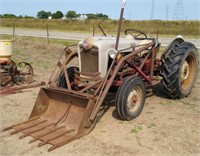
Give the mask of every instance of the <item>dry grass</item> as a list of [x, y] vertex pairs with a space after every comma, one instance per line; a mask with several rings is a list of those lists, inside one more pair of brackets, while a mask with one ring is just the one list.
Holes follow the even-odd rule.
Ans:
[[[1, 21], [1, 26], [4, 27], [13, 27], [14, 24], [16, 28], [27, 28], [42, 29], [46, 29], [48, 23], [49, 30], [50, 29], [54, 29], [64, 31], [90, 32], [92, 32], [94, 27], [96, 33], [100, 33], [100, 30], [96, 28], [99, 23], [104, 29], [106, 33], [112, 34], [116, 34], [118, 24], [118, 20], [87, 20], [83, 21], [73, 20], [56, 20], [34, 19], [0, 19]], [[123, 31], [128, 28], [131, 28], [139, 30], [144, 32], [148, 34], [156, 34], [158, 30], [160, 35], [170, 35], [181, 34], [185, 36], [199, 38], [200, 32], [200, 21], [163, 21], [159, 20], [147, 21], [149, 20], [143, 21], [134, 21], [124, 20], [123, 25], [122, 31]]]

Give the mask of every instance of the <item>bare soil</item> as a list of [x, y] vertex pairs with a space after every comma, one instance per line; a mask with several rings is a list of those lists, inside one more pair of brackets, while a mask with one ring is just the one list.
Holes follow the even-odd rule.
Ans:
[[[198, 75], [198, 79], [191, 93], [187, 98], [176, 100], [168, 99], [163, 91], [163, 87], [161, 84], [153, 88], [153, 94], [149, 94], [148, 96], [143, 110], [139, 117], [131, 121], [123, 121], [118, 118], [114, 104], [115, 94], [109, 94], [106, 103], [105, 112], [98, 122], [93, 131], [89, 134], [57, 149], [51, 152], [47, 152], [49, 145], [46, 145], [39, 148], [37, 146], [38, 142], [31, 144], [27, 144], [31, 140], [30, 136], [19, 141], [18, 137], [22, 134], [10, 135], [10, 132], [2, 132], [2, 129], [13, 124], [26, 120], [31, 112], [39, 90], [38, 88], [24, 90], [23, 92], [11, 95], [0, 97], [0, 156], [32, 156], [47, 155], [51, 156], [78, 155], [132, 155], [130, 156], [139, 155], [167, 155], [165, 156], [174, 155], [194, 155], [192, 156], [200, 155], [200, 79]], [[34, 69], [36, 83], [44, 80], [47, 82], [59, 57], [62, 52], [63, 44], [58, 44], [51, 43], [48, 45], [43, 41], [32, 41], [28, 39], [24, 40], [20, 39], [16, 39], [14, 43], [14, 54], [13, 59], [16, 61], [25, 61], [31, 63]]]

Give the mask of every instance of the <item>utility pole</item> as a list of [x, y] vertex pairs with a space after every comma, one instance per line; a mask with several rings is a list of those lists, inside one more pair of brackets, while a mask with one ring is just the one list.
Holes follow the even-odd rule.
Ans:
[[184, 15], [183, 2], [182, 0], [177, 0], [176, 5], [174, 11], [174, 20], [184, 20]]
[[155, 19], [154, 18], [154, 0], [153, 0], [152, 5], [151, 16], [151, 20]]
[[169, 18], [168, 20], [169, 14], [169, 5], [167, 5], [166, 12], [166, 19], [168, 22]]
[[132, 14], [130, 10], [129, 13], [129, 20], [132, 20]]

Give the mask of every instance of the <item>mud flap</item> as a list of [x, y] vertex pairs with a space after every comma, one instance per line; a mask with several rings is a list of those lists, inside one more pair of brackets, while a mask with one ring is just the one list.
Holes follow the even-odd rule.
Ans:
[[46, 144], [54, 145], [47, 150], [51, 151], [57, 148], [66, 144], [71, 141], [89, 133], [94, 127], [94, 123], [88, 126], [87, 122], [90, 115], [95, 105], [95, 101], [87, 96], [70, 93], [57, 88], [41, 88], [33, 109], [31, 114], [28, 120], [24, 122], [14, 125], [8, 127], [4, 129], [4, 131], [13, 129], [10, 135], [20, 132], [24, 134], [20, 136], [20, 140], [21, 139], [28, 136], [32, 136], [33, 138], [30, 143], [40, 140], [41, 141], [38, 145], [38, 147], [42, 146]]

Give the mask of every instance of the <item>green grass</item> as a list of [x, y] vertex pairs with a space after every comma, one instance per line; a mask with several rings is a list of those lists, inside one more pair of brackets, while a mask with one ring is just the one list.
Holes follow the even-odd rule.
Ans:
[[139, 126], [137, 126], [132, 129], [131, 128], [131, 133], [137, 133], [142, 130], [143, 130], [143, 128], [140, 124]]
[[195, 104], [182, 100], [181, 101], [182, 103], [187, 106], [193, 106]]
[[144, 113], [148, 114], [153, 114], [153, 112], [149, 111]]
[[[97, 26], [99, 24], [101, 25], [105, 32], [110, 34], [114, 34], [116, 35], [118, 23], [118, 20], [87, 20], [83, 21], [73, 20], [55, 20], [35, 19], [0, 19], [1, 21], [1, 26], [4, 27], [13, 27], [15, 24], [15, 28], [25, 28], [42, 29], [46, 29], [48, 24], [49, 31], [50, 30], [70, 31], [83, 32], [93, 32], [93, 28], [95, 29], [95, 33], [101, 33]], [[159, 32], [159, 35], [170, 36], [174, 36], [180, 34], [184, 36], [190, 37], [199, 38], [200, 31], [199, 26], [200, 28], [200, 22], [198, 21], [168, 21], [154, 20], [150, 21], [146, 20], [140, 21], [135, 21], [123, 20], [122, 33], [126, 29], [130, 28], [139, 30], [144, 32], [147, 34], [151, 34], [151, 36], [153, 36]]]
[[13, 52], [17, 55], [20, 55], [22, 53], [18, 50], [16, 50]]
[[194, 108], [195, 106], [195, 104], [182, 100], [181, 99], [182, 104], [188, 108]]
[[173, 105], [175, 103], [172, 101], [160, 101], [159, 104], [164, 105]]
[[141, 137], [137, 136], [136, 135], [136, 140], [139, 141], [141, 141]]
[[133, 128], [132, 130], [131, 128], [131, 133], [138, 133], [138, 129], [137, 128]]
[[105, 130], [101, 130], [101, 133], [106, 133], [106, 131]]
[[168, 120], [174, 120], [174, 118], [168, 118]]
[[152, 123], [146, 127], [149, 128], [156, 127], [156, 124], [155, 123]]

